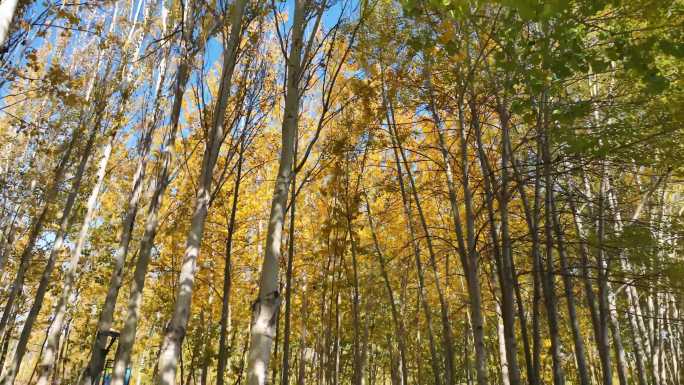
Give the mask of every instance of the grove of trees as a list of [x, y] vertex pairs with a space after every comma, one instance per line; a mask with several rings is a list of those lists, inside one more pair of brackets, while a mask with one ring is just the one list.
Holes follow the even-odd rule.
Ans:
[[342, 385], [682, 385], [684, 379], [684, 0], [0, 0], [0, 385], [142, 385]]

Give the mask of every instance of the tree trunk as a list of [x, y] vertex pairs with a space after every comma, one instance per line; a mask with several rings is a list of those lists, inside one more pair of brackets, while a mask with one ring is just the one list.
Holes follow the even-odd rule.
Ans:
[[482, 313], [482, 300], [479, 276], [479, 253], [476, 247], [475, 213], [473, 206], [473, 198], [470, 183], [469, 159], [463, 96], [461, 94], [458, 101], [458, 130], [461, 157], [460, 162], [466, 221], [467, 258], [462, 259], [469, 297], [470, 317], [475, 353], [475, 368], [478, 385], [487, 385], [489, 382], [487, 368], [487, 354], [484, 339], [484, 317]]
[[287, 65], [287, 82], [282, 127], [282, 139], [279, 166], [274, 188], [267, 230], [265, 253], [260, 277], [258, 297], [252, 307], [251, 333], [247, 372], [247, 385], [265, 385], [267, 374], [281, 299], [278, 290], [279, 264], [283, 224], [293, 169], [295, 144], [300, 103], [300, 86], [302, 66], [303, 37], [305, 30], [305, 4], [300, 0], [296, 0], [295, 4], [289, 55], [286, 59]]
[[[202, 327], [201, 326], [202, 355], [200, 365], [200, 385], [208, 385], [209, 367], [212, 359], [211, 350], [212, 344], [211, 342], [212, 338], [213, 318], [211, 309], [209, 312], [208, 320], [205, 322], [204, 315], [204, 311], [203, 309], [200, 319]], [[210, 295], [208, 305], [210, 309], [212, 308], [213, 296]]]
[[361, 321], [359, 284], [358, 273], [358, 265], [357, 248], [352, 227], [352, 221], [349, 207], [347, 207], [347, 233], [350, 238], [350, 246], [352, 258], [352, 315], [354, 332], [353, 345], [353, 374], [352, 385], [362, 385], [363, 379], [363, 373], [365, 364], [361, 348], [361, 336], [360, 325]]
[[[155, 111], [152, 121], [148, 125], [144, 133], [139, 146], [139, 159], [133, 178], [133, 186], [126, 201], [127, 205], [122, 222], [117, 250], [114, 254], [114, 264], [106, 295], [98, 321], [94, 342], [88, 363], [79, 383], [81, 385], [96, 385], [104, 365], [105, 355], [108, 338], [106, 334], [111, 329], [114, 319], [114, 313], [120, 288], [123, 281], [124, 267], [127, 257], [142, 194], [148, 158], [152, 145], [153, 136], [159, 118], [161, 93], [166, 73], [168, 56], [168, 50], [160, 64], [159, 77], [155, 88]], [[166, 31], [166, 21], [168, 13], [164, 6], [162, 10], [163, 26], [162, 31]]]
[[[510, 383], [516, 385], [521, 384], [520, 371], [517, 355], [517, 348], [515, 328], [515, 307], [516, 299], [513, 297], [517, 294], [519, 314], [524, 314], [515, 272], [512, 247], [512, 241], [510, 236], [508, 203], [510, 199], [509, 192], [509, 169], [511, 161], [510, 126], [510, 115], [503, 102], [499, 101], [497, 106], [502, 131], [501, 150], [501, 185], [499, 189], [499, 207], [501, 226], [502, 287], [507, 291], [502, 296], [502, 314], [508, 314], [504, 321], [504, 328], [506, 347], [506, 352], [509, 364]], [[523, 337], [526, 341], [524, 319], [520, 319]], [[493, 180], [494, 175], [490, 174]]]
[[[0, 354], [0, 369], [3, 369], [5, 365], [5, 361], [9, 350], [10, 341], [12, 337], [13, 332], [16, 325], [16, 310], [11, 317], [8, 325], [2, 338], [2, 342]], [[40, 353], [38, 354], [39, 358], [42, 353], [44, 343], [41, 347]]]
[[66, 144], [61, 158], [55, 170], [52, 179], [52, 183], [48, 188], [44, 196], [44, 205], [39, 214], [32, 222], [26, 245], [19, 259], [19, 265], [6, 302], [0, 322], [0, 335], [4, 333], [9, 317], [13, 310], [14, 303], [23, 286], [24, 279], [34, 254], [33, 251], [36, 242], [42, 231], [49, 213], [50, 206], [57, 196], [59, 185], [64, 177], [71, 153], [79, 140], [82, 133], [82, 127], [80, 126], [72, 130], [70, 138]]
[[627, 361], [620, 330], [615, 295], [611, 287], [610, 289], [608, 301], [609, 305], [609, 319], [611, 332], [613, 336], [613, 340], [618, 374], [618, 378], [620, 385], [628, 385], [628, 378]]
[[[645, 354], [643, 341], [641, 332], [637, 324], [636, 317], [632, 309], [628, 309], [628, 314], [629, 324], [631, 328], [632, 336], [632, 344], [634, 348], [635, 361], [636, 365], [637, 373], [638, 385], [647, 385], [648, 383], [646, 376], [647, 368], [644, 359]], [[628, 296], [628, 300], [631, 306], [631, 296], [627, 288]]]
[[[2, 247], [0, 250], [0, 278], [4, 271], [4, 269], [9, 258], [12, 252], [12, 247], [14, 243], [14, 240], [17, 227], [16, 224], [16, 216], [10, 220], [6, 234], [6, 236], [3, 232], [3, 238]], [[22, 209], [17, 209], [17, 215], [20, 210]]]
[[599, 297], [598, 301], [599, 327], [599, 352], [601, 360], [603, 385], [612, 385], [612, 370], [609, 346], [608, 313], [608, 264], [605, 257], [604, 243], [605, 233], [605, 211], [606, 177], [604, 169], [601, 177], [600, 190], [598, 198], [597, 241], [597, 264], [598, 290]]
[[385, 106], [387, 110], [390, 135], [393, 136], [393, 142], [396, 146], [395, 151], [395, 156], [398, 153], [405, 170], [409, 183], [410, 191], [416, 206], [420, 223], [424, 234], [428, 250], [430, 265], [434, 278], [435, 286], [440, 304], [440, 309], [444, 355], [445, 369], [445, 384], [451, 385], [455, 382], [453, 377], [454, 371], [453, 365], [454, 361], [453, 352], [453, 338], [448, 316], [448, 306], [441, 286], [432, 239], [430, 234], [425, 216], [420, 201], [414, 177], [410, 166], [405, 154], [397, 128], [392, 100], [386, 95], [383, 83], [383, 94]]
[[[616, 300], [614, 291], [610, 284], [607, 284], [608, 298], [608, 314], [611, 332], [613, 336], [616, 363], [620, 385], [626, 385], [628, 380], [628, 365], [620, 331]], [[621, 234], [624, 229], [624, 225], [618, 204], [618, 201], [615, 190], [610, 187], [610, 180], [606, 179], [606, 184], [608, 205], [612, 212], [614, 217], [614, 229], [617, 234]], [[641, 198], [628, 223], [634, 223], [639, 217], [643, 211], [645, 205], [655, 190], [659, 187], [665, 176], [662, 176]], [[627, 260], [626, 251], [621, 249], [617, 258], [621, 263], [623, 270], [628, 271], [634, 269]], [[638, 354], [635, 359], [637, 362], [637, 371], [643, 372], [643, 365], [642, 358]], [[627, 288], [629, 300], [629, 289], [635, 289], [633, 285], [628, 285]], [[635, 346], [635, 350], [640, 351], [642, 346]], [[628, 314], [632, 317], [636, 314]]]
[[[539, 323], [539, 304], [541, 299], [540, 286], [540, 273], [541, 269], [540, 250], [540, 243], [538, 229], [538, 218], [540, 195], [541, 180], [540, 175], [540, 168], [538, 164], [534, 167], [534, 202], [531, 206], [527, 195], [518, 162], [516, 160], [509, 141], [510, 156], [513, 175], [516, 180], [516, 186], [519, 192], [525, 218], [531, 240], [531, 254], [533, 262], [532, 277], [533, 275], [532, 322], [532, 351], [526, 343], [525, 348], [527, 367], [528, 385], [537, 385], [540, 381], [540, 370], [541, 364], [540, 349], [541, 339]], [[518, 286], [516, 280], [516, 295], [518, 296], [519, 316], [521, 323], [521, 330], [524, 332], [526, 328], [525, 318]], [[527, 339], [523, 335], [524, 343]]]
[[224, 267], [223, 290], [219, 337], [217, 373], [217, 385], [223, 385], [225, 380], [225, 374], [228, 356], [227, 336], [230, 320], [230, 298], [232, 282], [232, 242], [234, 233], [236, 229], [235, 223], [239, 197], [239, 191], [242, 175], [243, 158], [244, 144], [240, 144], [241, 148], [239, 154], [233, 192], [231, 210], [226, 241], [226, 254]]
[[[296, 171], [293, 170], [291, 186], [290, 211], [288, 242], [288, 253], [286, 277], [285, 310], [283, 352], [281, 382], [282, 385], [289, 385], [290, 355], [291, 314], [292, 277], [293, 271], [294, 246], [295, 238], [296, 190]], [[295, 134], [295, 139], [293, 159], [294, 164], [297, 160], [297, 151], [298, 141]]]
[[[73, 180], [71, 190], [68, 195], [63, 210], [59, 228], [52, 246], [50, 254], [46, 265], [42, 273], [38, 288], [36, 289], [35, 298], [25, 322], [16, 348], [13, 360], [3, 374], [3, 378], [0, 381], [3, 385], [13, 385], [20, 366], [24, 356], [33, 326], [41, 310], [58, 254], [62, 251], [64, 241], [71, 222], [71, 211], [75, 203], [86, 168], [89, 159], [92, 152], [94, 142], [99, 130], [101, 118], [98, 118], [97, 124], [92, 124], [87, 142], [85, 146]], [[43, 373], [39, 367], [39, 378]]]
[[557, 299], [555, 292], [555, 285], [553, 255], [554, 244], [552, 203], [553, 199], [553, 185], [552, 181], [549, 149], [547, 133], [543, 131], [540, 135], [543, 163], [545, 183], [545, 206], [544, 210], [545, 214], [544, 226], [546, 241], [546, 267], [542, 274], [543, 291], [546, 305], [550, 339], [551, 339], [551, 354], [553, 362], [553, 377], [554, 385], [565, 385], [564, 374], [561, 359], [558, 318]]
[[190, 309], [199, 252], [201, 246], [205, 223], [211, 201], [213, 177], [213, 172], [226, 131], [225, 118], [228, 100], [231, 91], [232, 77], [236, 66], [239, 47], [243, 32], [243, 15], [247, 0], [237, 0], [232, 7], [230, 38], [224, 48], [222, 74], [217, 102], [214, 112], [214, 120], [207, 141], [200, 174], [200, 183], [195, 201], [191, 224], [187, 237], [186, 248], [179, 276], [179, 285], [172, 317], [165, 332], [160, 356], [158, 361], [159, 373], [159, 385], [176, 385], [176, 369], [181, 348], [186, 332]]
[[49, 331], [52, 324], [53, 320], [50, 320], [50, 322], [47, 326], [45, 333], [45, 336], [40, 346], [40, 349], [37, 356], [36, 362], [32, 370], [31, 374], [29, 378], [28, 384], [32, 384], [33, 383], [33, 379], [37, 371], [38, 367], [40, 363], [40, 359], [42, 356], [45, 346], [47, 342]]
[[[445, 373], [445, 383], [448, 385], [454, 385], [454, 366], [453, 339], [449, 316], [448, 303], [446, 299], [442, 288], [436, 261], [436, 254], [433, 246], [432, 239], [420, 201], [414, 177], [404, 152], [397, 130], [396, 122], [392, 116], [392, 123], [389, 128], [394, 131], [395, 139], [398, 149], [397, 149], [402, 159], [409, 182], [419, 219], [426, 241], [431, 269], [433, 273], [435, 287], [437, 292], [440, 305], [440, 319], [442, 327], [442, 348], [444, 349]], [[394, 110], [390, 106], [390, 111]]]
[[[418, 298], [426, 320], [428, 336], [429, 346], [431, 357], [431, 363], [435, 384], [438, 385], [442, 384], [440, 375], [441, 371], [432, 329], [432, 316], [430, 307], [427, 301], [427, 295], [425, 289], [425, 284], [424, 273], [422, 263], [420, 256], [420, 246], [417, 239], [415, 227], [414, 227], [409, 194], [406, 190], [404, 179], [404, 173], [400, 158], [398, 145], [396, 141], [396, 135], [390, 133], [394, 159], [397, 171], [397, 176], [401, 194], [405, 218], [413, 247], [413, 251], [419, 286]], [[390, 110], [390, 103], [386, 100], [385, 104], [387, 112], [387, 121], [390, 126], [394, 124]], [[386, 92], [383, 86], [383, 97], [387, 99]]]
[[671, 356], [673, 371], [673, 383], [681, 383], [682, 378], [682, 374], [680, 370], [681, 346], [682, 341], [681, 332], [681, 328], [678, 328], [670, 324], [680, 319], [679, 312], [677, 305], [676, 298], [674, 295], [668, 295], [669, 299], [668, 304], [668, 312], [671, 307], [671, 311], [669, 316], [671, 321], [668, 324], [668, 332], [671, 338], [669, 338], [671, 353], [670, 358]]
[[499, 354], [501, 377], [501, 381], [502, 385], [510, 385], [509, 365], [507, 355], [507, 349], [506, 345], [503, 318], [501, 314], [501, 308], [499, 304], [499, 301], [495, 299], [495, 311], [497, 315], [497, 334], [498, 340]]
[[[33, 249], [38, 238], [42, 231], [51, 204], [58, 194], [59, 185], [65, 174], [71, 152], [78, 141], [86, 125], [91, 124], [91, 128], [84, 152], [89, 156], [92, 149], [93, 142], [104, 118], [103, 114], [106, 107], [104, 100], [96, 100], [94, 104], [90, 102], [96, 84], [100, 78], [98, 74], [103, 55], [103, 51], [99, 49], [94, 67], [94, 71], [85, 93], [85, 104], [81, 109], [78, 123], [71, 133], [71, 137], [56, 169], [53, 182], [47, 190], [45, 196], [45, 204], [40, 214], [32, 224], [27, 244], [20, 258], [20, 263], [3, 312], [3, 316], [0, 320], [0, 336], [7, 325], [7, 318], [11, 312], [15, 301], [23, 286], [25, 276], [33, 256]], [[44, 287], [41, 289], [39, 284], [34, 302], [35, 317], [40, 310], [44, 294], [47, 289], [47, 282], [55, 262], [50, 263], [50, 259], [56, 250], [61, 248], [69, 222], [69, 215], [62, 217], [59, 229], [52, 246], [52, 250], [41, 279]], [[85, 170], [81, 171], [80, 163], [72, 186], [80, 187], [80, 179]], [[76, 196], [72, 197], [71, 204], [68, 196], [63, 212], [68, 214], [73, 206]], [[17, 372], [14, 372], [0, 378], [0, 383], [4, 384], [5, 379], [10, 377], [13, 382]], [[106, 79], [112, 66], [110, 62], [102, 78]], [[82, 157], [82, 165], [85, 169], [86, 159]], [[94, 122], [88, 122], [92, 116], [96, 117]], [[111, 22], [109, 33], [116, 23]], [[32, 326], [32, 321], [29, 325], [29, 330]]]
[[10, 33], [10, 27], [18, 5], [19, 0], [2, 0], [0, 3], [0, 53], [3, 53], [3, 48], [9, 37]]
[[300, 330], [299, 357], [299, 361], [297, 381], [297, 385], [304, 385], [306, 377], [306, 366], [307, 358], [306, 354], [307, 350], [306, 344], [307, 332], [308, 310], [308, 299], [306, 287], [305, 276], [302, 286], [302, 313]]
[[394, 294], [387, 271], [385, 259], [380, 246], [372, 219], [372, 215], [367, 196], [366, 197], [366, 203], [369, 226], [376, 255], [379, 261], [384, 285], [387, 291], [388, 301], [390, 306], [395, 335], [397, 339], [399, 352], [400, 380], [398, 385], [403, 385], [407, 384], [408, 378], [407, 359], [405, 335], [402, 319], [399, 314], [395, 300]]
[[[59, 350], [55, 362], [59, 362], [64, 357], [67, 347], [68, 349], [68, 345], [71, 329], [71, 324], [72, 318], [67, 321], [63, 331], [64, 336], [63, 341], [60, 337], [60, 341], [64, 342], [59, 344]], [[59, 384], [60, 379], [64, 379], [61, 375], [55, 364], [55, 368], [52, 372], [51, 384]], [[48, 333], [50, 330], [48, 328]]]
[[[589, 252], [586, 240], [586, 236], [582, 218], [576, 207], [574, 200], [573, 192], [571, 190], [569, 193], [568, 201], [573, 217], [576, 232], [579, 239], [579, 250], [581, 258], [581, 266], [582, 278], [584, 285], [584, 290], [590, 313], [594, 335], [594, 339], [598, 345], [600, 341], [599, 316], [594, 293], [590, 277], [589, 268]], [[637, 357], [637, 361], [641, 358]]]
[[[564, 236], [552, 186], [547, 186], [550, 191], [549, 201], [557, 247], [560, 264], [560, 271], [564, 286], [567, 306], [569, 319], [573, 337], [575, 356], [577, 365], [580, 384], [585, 385], [590, 385], [590, 381], [586, 357], [585, 348], [576, 311], [573, 285], [568, 264]], [[546, 154], [549, 154], [550, 150], [547, 146]], [[551, 180], [547, 178], [547, 184]]]
[[[506, 359], [506, 371], [509, 378], [508, 382], [512, 385], [520, 385], [520, 372], [517, 360], [517, 348], [515, 332], [514, 290], [512, 264], [512, 254], [508, 223], [508, 165], [509, 117], [501, 102], [498, 100], [498, 113], [502, 130], [501, 151], [501, 186], [497, 186], [493, 170], [489, 163], [482, 141], [482, 132], [477, 109], [475, 103], [471, 101], [471, 108], [472, 124], [475, 130], [478, 156], [484, 178], [484, 182], [487, 210], [490, 224], [489, 228], [492, 241], [492, 253], [496, 264], [501, 293], [501, 310], [500, 314], [502, 318]], [[494, 203], [495, 195], [499, 197], [501, 241], [497, 232]]]
[[[111, 385], [123, 385], [125, 370], [130, 364], [131, 352], [135, 339], [144, 285], [159, 220], [158, 216], [166, 189], [170, 182], [172, 154], [175, 146], [175, 140], [178, 129], [183, 98], [190, 73], [190, 65], [192, 53], [191, 45], [194, 17], [194, 1], [188, 1], [186, 7], [182, 51], [179, 62], [174, 87], [174, 98], [171, 111], [170, 126], [163, 144], [159, 162], [160, 168], [150, 186], [152, 193], [146, 216], [144, 230], [140, 245], [133, 275], [124, 326], [120, 336], [114, 360]], [[106, 346], [106, 336], [102, 335], [101, 340], [101, 346]], [[115, 298], [110, 301], [112, 314], [115, 306]], [[99, 371], [93, 371], [93, 381], [97, 380]], [[122, 276], [116, 276], [120, 286]]]
[[102, 157], [96, 175], [96, 182], [92, 190], [86, 206], [86, 213], [83, 220], [76, 245], [67, 268], [64, 273], [64, 281], [61, 294], [59, 298], [53, 314], [54, 321], [49, 333], [44, 357], [39, 368], [38, 385], [47, 385], [49, 377], [55, 365], [57, 351], [67, 310], [67, 306], [71, 298], [76, 282], [76, 274], [79, 266], [83, 248], [89, 233], [90, 224], [95, 213], [100, 192], [103, 187], [105, 174], [116, 138], [116, 132], [113, 132], [103, 151]]

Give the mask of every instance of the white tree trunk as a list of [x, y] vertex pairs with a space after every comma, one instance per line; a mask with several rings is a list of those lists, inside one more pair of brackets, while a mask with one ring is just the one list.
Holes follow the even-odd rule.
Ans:
[[30, 231], [26, 245], [19, 259], [19, 264], [3, 311], [3, 315], [0, 321], [0, 335], [3, 335], [13, 309], [14, 303], [23, 285], [24, 278], [33, 257], [33, 250], [38, 237], [41, 233], [48, 215], [50, 206], [57, 196], [59, 185], [64, 177], [70, 156], [76, 144], [81, 136], [81, 127], [72, 129], [71, 137], [67, 143], [59, 163], [55, 170], [51, 185], [48, 188], [44, 196], [44, 205], [36, 219], [32, 222]]
[[9, 32], [11, 23], [15, 13], [18, 4], [18, 0], [3, 0], [0, 4], [0, 51], [6, 42], [9, 36]]
[[[152, 144], [152, 138], [157, 125], [159, 109], [159, 102], [167, 68], [167, 55], [163, 55], [159, 68], [159, 75], [154, 91], [156, 107], [153, 118], [144, 133], [139, 146], [139, 159], [133, 179], [133, 187], [127, 201], [128, 205], [123, 218], [118, 248], [114, 255], [114, 265], [107, 292], [97, 325], [97, 332], [87, 368], [81, 377], [80, 385], [92, 385], [96, 383], [100, 373], [103, 369], [108, 338], [106, 334], [112, 327], [116, 303], [123, 278], [124, 265], [127, 257], [136, 217], [138, 212], [140, 199], [142, 195], [147, 163]], [[162, 4], [162, 35], [166, 34], [168, 12], [163, 1]], [[144, 23], [147, 19], [147, 11]]]
[[506, 351], [506, 346], [503, 319], [501, 315], [501, 308], [499, 304], [499, 300], [495, 298], [495, 305], [497, 317], [497, 330], [498, 342], [500, 365], [502, 385], [510, 385], [509, 374], [509, 368]]
[[258, 297], [253, 305], [247, 373], [247, 385], [266, 385], [272, 346], [276, 331], [277, 315], [281, 300], [279, 292], [279, 262], [281, 255], [282, 232], [288, 196], [288, 189], [291, 181], [294, 157], [294, 145], [298, 122], [300, 95], [299, 85], [301, 76], [302, 51], [305, 20], [304, 15], [304, 4], [297, 0], [295, 5], [292, 34], [293, 39], [287, 61], [287, 81], [279, 167], [274, 189], [267, 231], [265, 254], [262, 266]]
[[143, 290], [153, 244], [158, 224], [158, 216], [166, 188], [170, 180], [170, 171], [173, 149], [175, 145], [175, 139], [179, 125], [179, 121], [183, 98], [190, 71], [189, 63], [191, 56], [192, 17], [187, 17], [193, 13], [192, 8], [194, 4], [191, 0], [185, 9], [186, 17], [185, 32], [183, 37], [182, 52], [176, 75], [173, 106], [172, 106], [170, 127], [161, 150], [160, 168], [155, 178], [151, 183], [152, 197], [147, 210], [143, 235], [141, 240], [127, 307], [127, 313], [116, 351], [111, 385], [123, 385], [126, 368], [130, 365], [131, 352], [135, 339]]
[[53, 269], [58, 255], [62, 250], [64, 240], [71, 222], [71, 211], [75, 203], [85, 171], [100, 124], [98, 123], [92, 125], [86, 145], [76, 172], [74, 178], [71, 189], [68, 195], [63, 209], [59, 227], [48, 258], [47, 264], [44, 269], [37, 290], [36, 288], [35, 298], [26, 319], [19, 339], [16, 346], [13, 360], [5, 371], [0, 382], [3, 385], [13, 385], [26, 350], [30, 335], [34, 324], [42, 307], [44, 298], [46, 294]]
[[[9, 258], [13, 246], [16, 229], [16, 218], [12, 218], [10, 223], [8, 225], [8, 229], [6, 237], [4, 237], [2, 250], [0, 252], [0, 278], [4, 272], [4, 268]], [[17, 209], [21, 211], [21, 208]]]
[[78, 239], [67, 268], [64, 273], [64, 281], [61, 294], [55, 307], [53, 314], [53, 324], [49, 331], [48, 336], [47, 343], [43, 359], [39, 367], [38, 385], [46, 385], [54, 367], [62, 330], [67, 310], [67, 306], [73, 294], [77, 271], [82, 254], [83, 248], [88, 237], [90, 227], [97, 205], [100, 192], [104, 184], [104, 179], [115, 140], [115, 135], [111, 135], [103, 150], [96, 176], [96, 182], [87, 201], [86, 212], [79, 233]]
[[[90, 108], [82, 109], [79, 124], [71, 131], [71, 138], [66, 146], [64, 153], [55, 171], [55, 175], [52, 183], [46, 192], [44, 199], [45, 203], [38, 217], [33, 221], [26, 245], [20, 258], [20, 263], [8, 296], [0, 323], [0, 335], [3, 335], [15, 301], [23, 286], [25, 276], [33, 257], [33, 249], [41, 233], [49, 212], [49, 207], [53, 200], [57, 197], [59, 185], [64, 177], [71, 153], [81, 137], [85, 123], [93, 112], [96, 116], [103, 111], [91, 111]], [[91, 106], [91, 98], [95, 85], [102, 58], [102, 50], [99, 50], [92, 76], [85, 94], [85, 106]], [[100, 126], [102, 120], [101, 113], [96, 124], [92, 124], [90, 137], [94, 139], [94, 130]], [[89, 143], [85, 146], [90, 151], [93, 143], [89, 137]], [[58, 236], [53, 244], [58, 241]], [[113, 29], [114, 21], [111, 26]], [[69, 205], [65, 204], [65, 208]]]
[[[102, 151], [102, 157], [99, 164], [96, 176], [96, 182], [87, 202], [86, 211], [76, 244], [68, 266], [65, 272], [64, 285], [60, 296], [54, 310], [53, 324], [48, 334], [46, 350], [39, 368], [40, 372], [37, 384], [42, 385], [47, 385], [50, 374], [54, 368], [59, 341], [61, 336], [60, 332], [67, 312], [67, 306], [74, 291], [77, 269], [80, 263], [83, 248], [88, 237], [91, 222], [96, 210], [100, 192], [104, 185], [104, 177], [121, 124], [117, 124], [113, 129], [107, 142]], [[132, 82], [132, 68], [125, 65], [121, 67], [120, 77], [123, 89], [128, 89]], [[133, 23], [124, 45], [124, 52], [132, 40], [137, 28], [137, 23]], [[144, 34], [141, 34], [134, 52], [137, 53], [131, 62], [135, 63], [139, 57]], [[127, 95], [119, 106], [116, 116], [120, 116], [124, 113], [129, 99]], [[135, 20], [137, 21], [142, 5], [142, 0], [137, 7]], [[142, 23], [146, 24], [149, 9], [147, 7]], [[144, 169], [144, 162], [141, 170], [139, 165], [136, 175]], [[165, 61], [163, 61], [161, 71], [164, 70]], [[159, 79], [163, 79], [163, 75], [160, 71]], [[157, 83], [157, 93], [161, 85]], [[109, 31], [113, 30], [114, 21]], [[146, 136], [143, 140], [149, 139]]]
[[195, 206], [190, 229], [187, 235], [186, 248], [179, 277], [179, 287], [172, 317], [165, 333], [158, 361], [159, 377], [159, 384], [166, 385], [176, 385], [176, 370], [189, 316], [198, 256], [202, 241], [204, 227], [211, 199], [213, 176], [213, 172], [226, 131], [225, 122], [225, 115], [232, 82], [232, 78], [237, 60], [237, 54], [243, 31], [242, 20], [247, 0], [237, 0], [233, 5], [230, 36], [228, 42], [224, 47], [222, 77], [216, 107], [214, 111], [214, 121], [207, 141], [205, 154], [203, 158], [199, 189], [196, 197]]

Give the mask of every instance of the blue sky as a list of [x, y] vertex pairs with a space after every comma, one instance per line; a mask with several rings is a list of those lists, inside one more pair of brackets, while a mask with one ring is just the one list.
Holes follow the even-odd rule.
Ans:
[[[337, 22], [344, 5], [347, 4], [346, 14], [355, 11], [358, 5], [358, 1], [352, 0], [348, 3], [344, 0], [338, 1], [331, 0], [335, 3], [325, 12], [322, 22], [324, 29], [328, 29]], [[216, 68], [221, 59], [222, 45], [218, 36], [211, 39], [208, 43], [205, 50], [205, 72]], [[37, 36], [36, 31], [40, 28], [34, 28], [27, 40], [30, 48], [38, 48], [47, 43], [54, 45], [62, 29], [55, 27], [49, 27], [44, 37]], [[118, 0], [121, 8], [131, 8], [125, 13], [119, 10], [119, 17], [125, 17], [131, 20], [135, 17], [134, 12], [140, 2], [147, 4], [151, 1], [157, 2], [160, 0]], [[32, 4], [31, 11], [27, 13], [29, 19], [33, 19], [47, 9], [47, 1], [38, 1]], [[113, 2], [109, 6], [100, 9], [102, 15], [97, 15], [106, 27], [110, 24], [114, 8]], [[24, 59], [25, 51], [22, 46], [14, 51], [11, 59], [14, 63], [13, 65], [20, 68], [26, 64]], [[72, 37], [72, 41], [91, 41], [98, 36], [93, 33], [75, 31]], [[281, 11], [290, 15], [294, 12], [294, 0], [289, 0], [278, 3]], [[0, 85], [0, 114], [6, 103], [5, 97], [8, 92], [9, 84]], [[72, 50], [79, 44], [69, 44], [67, 51], [63, 53], [62, 65], [67, 65], [73, 54]], [[291, 27], [291, 15], [281, 26], [281, 31], [286, 35]], [[37, 58], [47, 64], [53, 60], [54, 51], [42, 58]], [[147, 79], [148, 83], [136, 92], [148, 92], [147, 88], [155, 82], [151, 79]], [[66, 21], [62, 19], [55, 21], [55, 25], [65, 25]], [[54, 21], [54, 10], [46, 23]], [[133, 119], [132, 124], [136, 123], [140, 117], [136, 115]], [[53, 9], [57, 9], [59, 3], [53, 2]], [[167, 73], [167, 82], [172, 77], [172, 73]], [[200, 74], [196, 72], [193, 76], [195, 81]], [[137, 15], [138, 19], [142, 18], [142, 12]], [[155, 9], [152, 17], [158, 16]], [[168, 113], [164, 113], [164, 119], [168, 118]], [[118, 33], [125, 36], [125, 30]], [[211, 96], [207, 95], [207, 101], [211, 100]], [[85, 24], [78, 27], [84, 29]], [[78, 62], [75, 69], [78, 70]], [[269, 23], [273, 22], [271, 17]], [[132, 142], [136, 138], [131, 138]]]

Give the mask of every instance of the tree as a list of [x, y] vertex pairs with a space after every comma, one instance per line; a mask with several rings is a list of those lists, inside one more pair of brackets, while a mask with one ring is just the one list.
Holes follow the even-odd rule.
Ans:
[[0, 55], [0, 358], [2, 383], [229, 384], [491, 384], [680, 384], [684, 348], [680, 323], [683, 303], [682, 102], [682, 1], [401, 1], [186, 2], [137, 0], [97, 4], [17, 2]]

